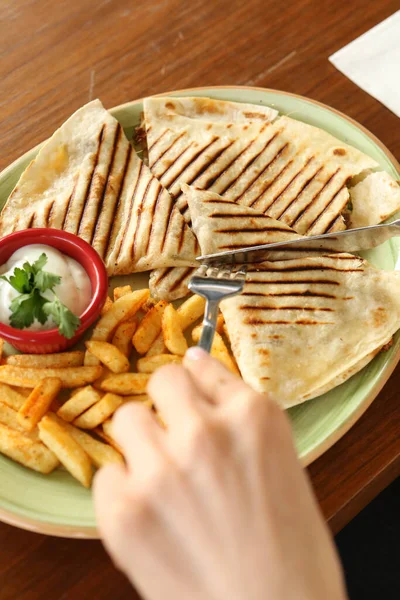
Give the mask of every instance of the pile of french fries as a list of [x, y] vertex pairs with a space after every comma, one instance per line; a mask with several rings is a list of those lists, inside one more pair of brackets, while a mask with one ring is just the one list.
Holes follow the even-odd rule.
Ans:
[[[171, 363], [180, 364], [189, 345], [198, 342], [201, 334], [201, 325], [195, 325], [204, 315], [205, 299], [195, 295], [190, 297], [177, 308], [167, 302], [152, 300], [148, 289], [132, 291], [130, 286], [116, 287], [112, 298], [106, 300], [101, 316], [94, 328], [90, 340], [85, 342], [86, 350], [42, 355], [10, 355], [1, 359], [0, 374], [0, 452], [24, 466], [46, 475], [61, 465], [85, 487], [90, 487], [94, 470], [108, 463], [122, 463], [124, 459], [121, 450], [113, 438], [111, 416], [122, 404], [130, 401], [143, 402], [152, 410], [161, 425], [165, 424], [146, 392], [147, 384], [152, 373], [162, 366]], [[228, 349], [229, 343], [223, 319], [221, 314], [211, 353], [235, 373], [239, 374], [237, 366]], [[4, 344], [0, 339], [0, 354]]]

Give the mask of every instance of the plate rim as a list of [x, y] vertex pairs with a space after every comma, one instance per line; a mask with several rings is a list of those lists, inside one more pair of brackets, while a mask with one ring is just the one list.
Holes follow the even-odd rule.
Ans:
[[[386, 146], [369, 130], [362, 124], [333, 107], [308, 97], [297, 94], [276, 89], [253, 86], [221, 85], [213, 85], [178, 89], [150, 95], [154, 97], [173, 95], [190, 92], [200, 92], [218, 90], [245, 90], [272, 93], [294, 98], [320, 107], [337, 115], [361, 131], [380, 148], [400, 176], [400, 163]], [[400, 360], [400, 346], [397, 351], [383, 368], [382, 376], [375, 384], [363, 401], [351, 415], [350, 414], [340, 428], [333, 432], [322, 442], [302, 457], [301, 462], [303, 467], [307, 467], [328, 450], [348, 432], [367, 410], [389, 379]], [[0, 508], [0, 521], [19, 528], [38, 533], [57, 537], [85, 539], [100, 539], [97, 528], [89, 526], [58, 525], [37, 519], [19, 516], [8, 510]], [[0, 172], [1, 177], [7, 176], [21, 159], [38, 150], [50, 138], [47, 138], [17, 158]], [[144, 101], [145, 96], [107, 109], [113, 114]]]

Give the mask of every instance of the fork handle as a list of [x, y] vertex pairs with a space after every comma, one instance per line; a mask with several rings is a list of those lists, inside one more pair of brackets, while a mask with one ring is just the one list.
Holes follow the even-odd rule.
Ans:
[[216, 328], [217, 322], [219, 301], [207, 300], [206, 302], [205, 313], [203, 321], [203, 325], [202, 332], [198, 346], [208, 352], [212, 351], [211, 350], [212, 344]]

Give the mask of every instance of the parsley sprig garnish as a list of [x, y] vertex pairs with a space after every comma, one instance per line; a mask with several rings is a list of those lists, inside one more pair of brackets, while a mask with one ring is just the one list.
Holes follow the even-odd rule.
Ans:
[[[10, 325], [15, 328], [22, 329], [30, 326], [36, 318], [43, 325], [47, 320], [51, 316], [53, 320], [58, 326], [60, 334], [69, 339], [73, 336], [80, 323], [80, 319], [75, 315], [59, 300], [54, 291], [54, 287], [61, 282], [61, 277], [43, 270], [48, 260], [46, 254], [42, 253], [38, 259], [32, 264], [25, 262], [21, 268], [16, 267], [10, 277], [2, 276], [0, 278], [8, 282], [20, 294], [11, 301], [10, 308], [11, 312]], [[42, 295], [49, 290], [54, 294], [54, 298], [50, 300]]]

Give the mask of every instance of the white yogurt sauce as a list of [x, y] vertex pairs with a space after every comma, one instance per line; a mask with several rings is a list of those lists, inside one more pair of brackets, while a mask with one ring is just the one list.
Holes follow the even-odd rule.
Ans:
[[[22, 247], [13, 254], [6, 263], [0, 266], [0, 274], [10, 277], [16, 267], [22, 268], [25, 262], [34, 263], [42, 253], [46, 254], [48, 260], [42, 270], [61, 276], [61, 282], [54, 287], [54, 291], [62, 303], [78, 317], [82, 314], [91, 300], [91, 285], [89, 277], [83, 267], [75, 260], [63, 254], [55, 248], [45, 245], [34, 244]], [[8, 324], [11, 315], [10, 306], [12, 300], [20, 294], [6, 281], [0, 279], [0, 322]], [[44, 325], [35, 320], [28, 330], [45, 330], [58, 328], [50, 316]], [[50, 300], [54, 299], [54, 294], [49, 290], [42, 295]]]

